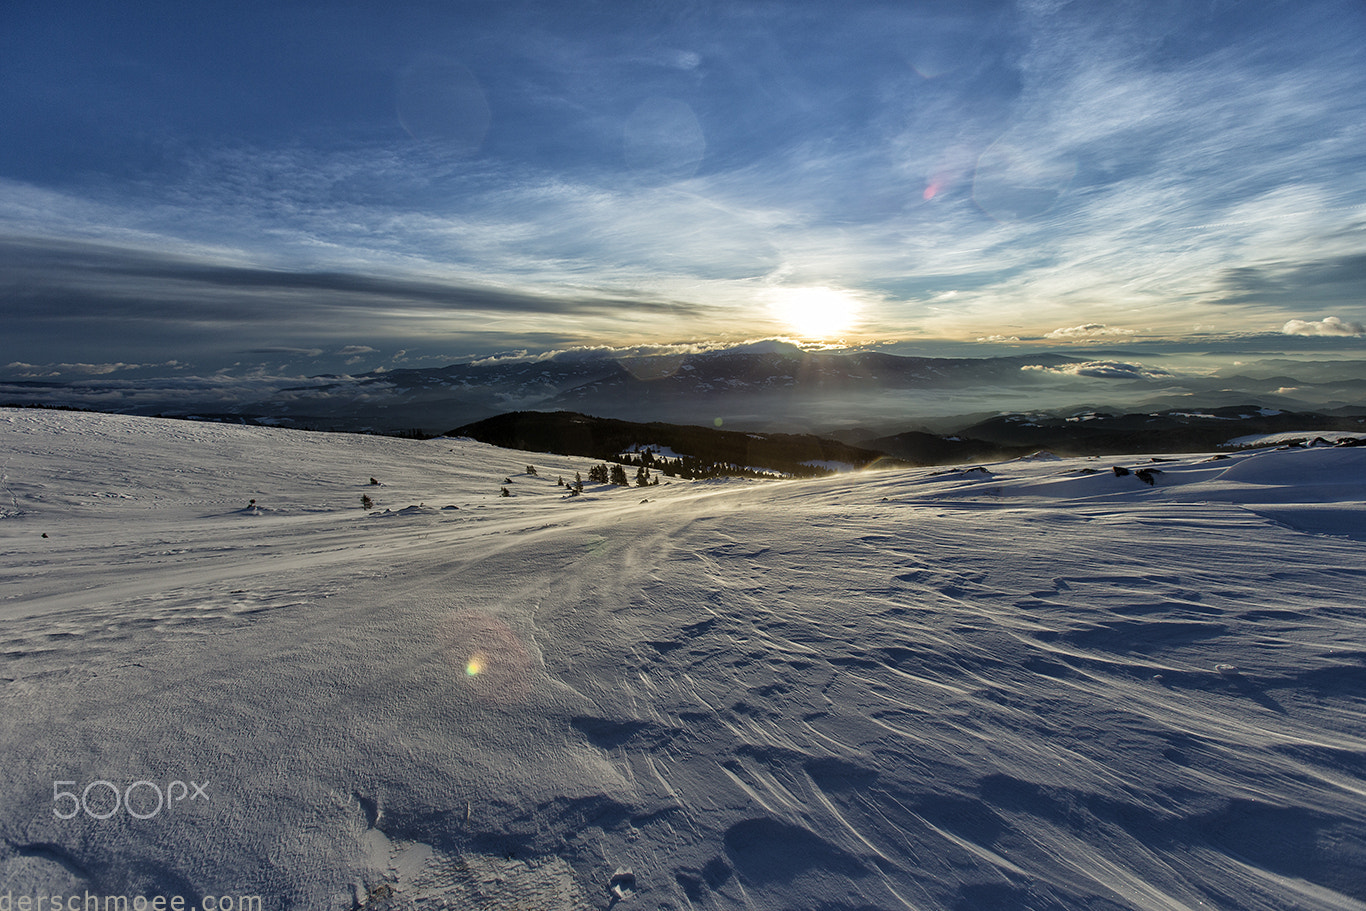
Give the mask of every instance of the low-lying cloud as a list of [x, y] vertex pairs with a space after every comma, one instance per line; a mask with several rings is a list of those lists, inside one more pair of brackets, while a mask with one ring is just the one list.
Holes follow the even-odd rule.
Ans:
[[1083, 325], [1059, 328], [1046, 334], [1044, 338], [1053, 339], [1086, 339], [1134, 335], [1136, 330], [1108, 326], [1104, 324], [1094, 323], [1089, 323]]
[[568, 362], [577, 361], [635, 359], [653, 357], [682, 356], [725, 350], [760, 352], [784, 351], [793, 352], [804, 349], [814, 349], [830, 346], [806, 345], [784, 338], [765, 338], [736, 342], [684, 342], [664, 344], [645, 344], [619, 347], [605, 346], [578, 346], [531, 353], [525, 350], [507, 352], [467, 361], [474, 366], [488, 366], [504, 363], [554, 361]]
[[1335, 316], [1329, 316], [1320, 320], [1312, 321], [1293, 319], [1287, 322], [1282, 329], [1283, 334], [1307, 336], [1359, 336], [1366, 335], [1366, 326], [1359, 322], [1349, 322]]
[[1148, 367], [1140, 364], [1115, 361], [1092, 361], [1088, 362], [1049, 367], [1038, 365], [1028, 365], [1021, 369], [1071, 376], [1107, 379], [1151, 380], [1169, 379], [1175, 376], [1171, 372], [1161, 368]]
[[183, 369], [183, 365], [176, 360], [153, 364], [133, 364], [120, 362], [108, 363], [63, 363], [31, 364], [17, 361], [6, 364], [4, 369], [14, 372], [15, 376], [23, 378], [48, 378], [73, 374], [93, 376], [105, 375], [125, 371], [167, 368], [174, 370]]

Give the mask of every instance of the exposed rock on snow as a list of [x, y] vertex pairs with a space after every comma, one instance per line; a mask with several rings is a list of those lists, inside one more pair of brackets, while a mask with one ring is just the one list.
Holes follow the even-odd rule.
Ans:
[[1160, 469], [1142, 468], [1136, 470], [1133, 475], [1149, 486], [1155, 486], [1157, 476], [1163, 473]]

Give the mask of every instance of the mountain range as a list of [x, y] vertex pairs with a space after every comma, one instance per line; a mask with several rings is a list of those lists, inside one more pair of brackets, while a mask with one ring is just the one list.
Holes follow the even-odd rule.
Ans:
[[569, 410], [628, 420], [712, 424], [718, 418], [741, 429], [825, 430], [853, 410], [862, 417], [915, 413], [919, 393], [1048, 384], [1049, 371], [1076, 361], [1057, 354], [992, 358], [946, 358], [906, 357], [870, 351], [842, 354], [805, 351], [791, 345], [775, 344], [686, 354], [633, 357], [561, 357], [531, 361], [480, 362], [425, 369], [399, 369], [353, 377], [323, 376], [282, 390], [271, 399], [241, 405], [240, 413], [268, 415], [294, 425], [390, 431], [420, 427], [430, 429], [466, 423], [514, 410]]
[[[1215, 445], [1222, 434], [1344, 428], [1339, 423], [1365, 414], [1366, 362], [1267, 360], [1229, 363], [1220, 368], [1157, 366], [1135, 351], [1083, 351], [972, 358], [912, 357], [873, 351], [811, 351], [779, 340], [720, 349], [634, 356], [597, 352], [561, 352], [552, 356], [488, 359], [439, 367], [287, 379], [95, 379], [77, 384], [38, 379], [0, 382], [0, 401], [11, 404], [69, 405], [122, 413], [192, 417], [300, 428], [428, 435], [511, 412], [566, 411], [619, 420], [825, 436], [923, 461], [978, 457], [967, 439], [1000, 447], [1067, 447], [1081, 454], [1099, 447], [1132, 448], [1156, 430], [1177, 439], [1177, 424], [1208, 430], [1186, 433], [1189, 445]], [[1234, 418], [1251, 423], [1245, 431], [1231, 426]]]
[[424, 369], [398, 369], [350, 377], [320, 377], [279, 390], [272, 398], [235, 406], [236, 413], [269, 416], [286, 425], [386, 432], [421, 428], [431, 433], [512, 411], [571, 411], [630, 421], [719, 426], [727, 429], [834, 435], [862, 427], [869, 439], [919, 429], [949, 435], [1001, 414], [1050, 412], [1063, 419], [1082, 413], [1198, 412], [1211, 409], [1324, 413], [1331, 416], [1365, 414], [1366, 363], [1258, 362], [1207, 372], [1167, 370], [1117, 352], [1104, 359], [1046, 352], [999, 357], [912, 357], [873, 351], [812, 352], [787, 343], [770, 341], [710, 351], [634, 357], [562, 354], [538, 360], [483, 361]]

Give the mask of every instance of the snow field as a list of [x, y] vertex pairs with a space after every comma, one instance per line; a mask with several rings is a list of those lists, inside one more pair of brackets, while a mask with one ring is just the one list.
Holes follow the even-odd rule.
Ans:
[[[1358, 448], [1113, 461], [1161, 469], [1154, 486], [1110, 472], [1111, 461], [1008, 462], [967, 470], [869, 473], [802, 482], [675, 483], [646, 490], [594, 488], [571, 500], [554, 484], [592, 460], [505, 451], [467, 441], [411, 441], [57, 412], [0, 409], [0, 619], [0, 884], [9, 888], [264, 895], [267, 908], [739, 908], [1366, 909], [1366, 667], [1362, 613], [1364, 456]], [[148, 818], [54, 818], [52, 781], [207, 779], [212, 800]], [[614, 873], [630, 869], [631, 896], [613, 895]]]

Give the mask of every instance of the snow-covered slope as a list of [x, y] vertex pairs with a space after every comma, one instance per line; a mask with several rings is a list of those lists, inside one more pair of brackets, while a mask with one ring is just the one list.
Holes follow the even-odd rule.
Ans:
[[[570, 499], [557, 484], [589, 460], [505, 451], [463, 440], [413, 441], [74, 413], [1, 410], [0, 439], [0, 893], [222, 896], [263, 896], [262, 908], [799, 909], [1366, 909], [1366, 450], [1320, 448], [1116, 463], [1160, 469], [1151, 486], [1100, 461], [1018, 461], [969, 470], [872, 473], [801, 482], [678, 482], [645, 490], [598, 487]], [[201, 785], [196, 800], [170, 783]]]

